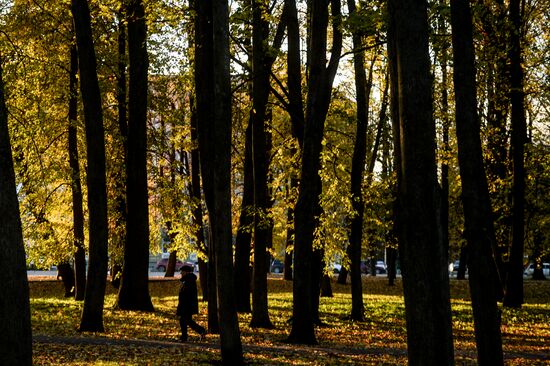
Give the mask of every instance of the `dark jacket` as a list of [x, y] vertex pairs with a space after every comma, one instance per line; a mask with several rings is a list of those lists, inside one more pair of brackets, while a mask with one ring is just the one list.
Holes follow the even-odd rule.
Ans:
[[192, 273], [185, 273], [181, 279], [181, 287], [179, 292], [178, 301], [178, 305], [176, 314], [181, 316], [182, 315], [198, 314], [198, 298], [196, 281], [197, 279], [196, 275]]

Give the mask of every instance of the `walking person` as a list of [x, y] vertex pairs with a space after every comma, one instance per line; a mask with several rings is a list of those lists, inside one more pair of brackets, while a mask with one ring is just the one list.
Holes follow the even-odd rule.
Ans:
[[188, 326], [200, 335], [201, 339], [206, 333], [206, 329], [195, 322], [192, 318], [193, 314], [198, 314], [198, 298], [196, 282], [197, 278], [193, 271], [193, 267], [187, 265], [183, 265], [180, 270], [182, 276], [180, 280], [181, 282], [181, 287], [179, 292], [177, 312], [176, 314], [180, 316], [180, 325], [182, 334], [180, 338], [181, 341], [186, 342], [188, 338], [187, 333], [187, 328]]

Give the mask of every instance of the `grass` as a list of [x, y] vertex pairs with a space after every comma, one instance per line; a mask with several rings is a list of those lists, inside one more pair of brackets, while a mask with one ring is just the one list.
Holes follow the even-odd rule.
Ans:
[[[83, 304], [63, 297], [62, 283], [57, 281], [30, 281], [33, 334], [37, 335], [83, 339], [112, 339], [112, 345], [68, 344], [35, 342], [33, 353], [35, 365], [61, 364], [76, 365], [130, 365], [213, 364], [220, 363], [218, 335], [210, 335], [200, 344], [198, 336], [191, 331], [189, 345], [181, 346], [175, 342], [179, 335], [179, 324], [175, 313], [179, 284], [178, 280], [159, 280], [150, 282], [150, 292], [156, 311], [152, 313], [114, 310], [115, 293], [109, 284], [105, 300], [104, 321], [106, 333], [81, 333], [77, 331]], [[327, 325], [316, 330], [319, 345], [315, 347], [289, 345], [284, 342], [290, 330], [288, 322], [292, 310], [292, 284], [274, 276], [269, 281], [269, 295], [270, 317], [275, 329], [253, 329], [249, 327], [250, 314], [239, 314], [241, 335], [247, 363], [258, 365], [273, 365], [406, 364], [406, 331], [401, 283], [388, 288], [386, 278], [364, 278], [364, 297], [366, 321], [361, 323], [353, 322], [346, 319], [351, 309], [350, 287], [333, 283], [334, 298], [321, 298], [320, 305], [321, 318]], [[550, 282], [525, 281], [526, 304], [520, 309], [502, 309], [502, 329], [506, 362], [511, 365], [546, 364], [550, 351]], [[467, 282], [451, 280], [453, 327], [457, 364], [475, 364], [475, 342]], [[160, 342], [173, 347], [158, 347], [135, 344], [129, 340]], [[206, 303], [201, 303], [197, 322], [207, 324]], [[128, 340], [126, 345], [119, 340]]]

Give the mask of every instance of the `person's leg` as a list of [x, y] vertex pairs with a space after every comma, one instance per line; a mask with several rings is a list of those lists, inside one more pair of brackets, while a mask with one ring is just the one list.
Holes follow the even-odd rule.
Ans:
[[206, 333], [206, 329], [205, 328], [201, 326], [192, 319], [192, 316], [190, 316], [188, 320], [188, 324], [190, 327], [192, 329], [200, 335], [202, 336], [203, 335]]
[[183, 315], [181, 316], [180, 317], [180, 322], [181, 334], [182, 334], [180, 338], [181, 341], [187, 341], [187, 327], [190, 317], [190, 316]]

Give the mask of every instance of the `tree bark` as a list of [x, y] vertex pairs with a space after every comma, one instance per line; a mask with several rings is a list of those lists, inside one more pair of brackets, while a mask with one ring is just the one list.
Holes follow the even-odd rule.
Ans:
[[254, 192], [254, 253], [252, 311], [251, 327], [272, 328], [273, 325], [269, 319], [267, 289], [267, 276], [269, 261], [266, 250], [271, 234], [268, 212], [270, 205], [267, 179], [268, 175], [269, 155], [267, 143], [266, 122], [266, 111], [269, 94], [271, 63], [268, 57], [266, 49], [269, 33], [269, 25], [267, 21], [268, 12], [266, 8], [267, 4], [262, 0], [252, 0], [253, 36], [252, 47], [253, 51], [252, 64], [252, 96], [253, 108], [251, 112], [252, 136], [252, 152]]
[[401, 143], [401, 172], [399, 183], [399, 246], [403, 279], [406, 310], [408, 354], [410, 365], [454, 365], [449, 287], [446, 257], [438, 229], [440, 219], [435, 154], [435, 127], [433, 118], [432, 81], [430, 69], [427, 11], [427, 1], [389, 0], [390, 16], [395, 27], [396, 64], [398, 71], [398, 88], [400, 139]]
[[523, 286], [523, 262], [525, 227], [525, 174], [524, 159], [525, 143], [527, 139], [523, 84], [524, 76], [522, 61], [521, 31], [522, 19], [520, 8], [521, 0], [511, 0], [509, 6], [509, 14], [512, 28], [510, 38], [511, 43], [510, 58], [510, 75], [511, 91], [510, 95], [511, 105], [511, 143], [513, 170], [512, 201], [512, 242], [506, 282], [506, 289], [503, 304], [507, 307], [520, 308], [524, 301]]
[[251, 313], [250, 293], [251, 276], [250, 265], [251, 241], [252, 236], [251, 230], [254, 220], [252, 212], [254, 201], [254, 185], [252, 163], [252, 119], [250, 119], [245, 133], [245, 145], [243, 191], [243, 195], [235, 244], [234, 282], [237, 312]]
[[[294, 208], [290, 202], [287, 212], [287, 230], [285, 247], [284, 268], [284, 280], [289, 281], [293, 280], [293, 251], [295, 234], [294, 225]], [[288, 189], [293, 192], [298, 188], [298, 179], [294, 178], [290, 178]], [[289, 200], [293, 197], [291, 192], [286, 194]]]
[[[330, 102], [332, 86], [340, 57], [342, 36], [340, 28], [340, 0], [332, 0], [333, 30], [333, 46], [329, 63], [326, 67], [324, 57], [309, 57], [311, 62], [308, 63], [308, 90], [304, 136], [302, 155], [301, 182], [308, 182], [307, 188], [301, 184], [295, 214], [295, 228], [296, 232], [293, 292], [293, 317], [291, 333], [288, 338], [289, 343], [313, 344], [317, 343], [314, 332], [313, 305], [310, 294], [314, 285], [311, 259], [315, 227], [317, 225], [315, 216], [321, 191], [321, 184], [319, 174], [324, 125]], [[310, 44], [308, 50], [308, 55], [325, 55], [327, 50], [327, 40], [328, 14], [329, 1], [317, 1], [308, 3], [308, 12], [311, 16]]]
[[[351, 290], [352, 300], [351, 319], [357, 321], [364, 321], [364, 309], [362, 289], [361, 271], [360, 267], [363, 231], [364, 201], [362, 191], [363, 175], [365, 168], [365, 164], [367, 148], [367, 138], [369, 99], [370, 87], [367, 87], [367, 80], [365, 70], [365, 65], [362, 36], [359, 30], [352, 30], [353, 46], [355, 51], [354, 58], [355, 83], [357, 116], [356, 137], [353, 152], [351, 174], [351, 185], [350, 189], [352, 205], [354, 212], [351, 218], [349, 241], [350, 240], [348, 253], [350, 258]], [[347, 2], [350, 18], [356, 14], [356, 7], [355, 0], [348, 0]]]
[[[191, 110], [191, 140], [193, 144], [193, 148], [191, 151], [191, 193], [194, 204], [193, 215], [193, 223], [196, 229], [195, 233], [197, 250], [208, 257], [208, 249], [205, 242], [201, 187], [200, 184], [200, 159], [198, 145], [198, 123], [194, 96], [192, 94], [190, 98]], [[203, 301], [207, 301], [208, 297], [208, 285], [207, 264], [203, 258], [198, 257], [199, 267], [199, 278], [202, 291]]]
[[500, 328], [500, 316], [496, 301], [497, 290], [495, 278], [498, 274], [493, 255], [493, 250], [495, 238], [489, 194], [483, 160], [480, 135], [480, 122], [477, 113], [475, 57], [472, 31], [473, 31], [469, 0], [453, 0], [451, 4], [451, 16], [453, 51], [455, 96], [456, 106], [455, 110], [460, 172], [462, 187], [462, 198], [464, 209], [466, 237], [469, 255], [468, 262], [470, 291], [471, 295], [479, 365], [504, 365]]
[[[196, 55], [196, 63], [204, 61], [206, 56], [211, 55], [211, 62], [196, 75], [199, 146], [201, 158], [201, 170], [206, 202], [209, 213], [211, 236], [210, 246], [215, 254], [214, 260], [216, 275], [222, 361], [224, 364], [239, 365], [243, 364], [243, 358], [237, 314], [234, 303], [233, 284], [233, 263], [231, 223], [231, 178], [230, 174], [231, 140], [231, 92], [229, 62], [229, 40], [228, 19], [229, 11], [227, 1], [218, 0], [211, 2], [196, 1], [197, 24], [196, 33], [196, 47], [199, 51]], [[213, 94], [201, 94], [206, 90], [212, 90]], [[207, 79], [205, 73], [212, 74]], [[202, 76], [201, 81], [197, 76]]]
[[107, 252], [108, 244], [107, 201], [106, 191], [104, 131], [101, 98], [98, 80], [95, 53], [93, 42], [89, 7], [87, 0], [73, 0], [71, 9], [74, 20], [77, 44], [80, 76], [80, 87], [84, 109], [88, 166], [87, 180], [88, 184], [89, 240], [89, 260], [87, 280], [83, 310], [80, 327], [80, 331], [90, 331], [103, 332], [103, 310], [108, 260]]
[[17, 193], [8, 125], [8, 114], [5, 97], [5, 90], [2, 75], [2, 61], [0, 56], [0, 218], [0, 267], [4, 270], [0, 271], [0, 280], [3, 285], [0, 300], [0, 342], [2, 349], [0, 353], [0, 364], [7, 365], [32, 365], [32, 336], [30, 312], [29, 289], [27, 278], [25, 260], [25, 254]]
[[129, 110], [126, 176], [127, 202], [127, 210], [126, 241], [124, 251], [124, 263], [121, 283], [117, 301], [117, 307], [124, 310], [154, 311], [148, 288], [149, 234], [149, 225], [146, 158], [147, 138], [147, 121], [148, 59], [146, 42], [147, 31], [144, 6], [141, 0], [131, 0], [127, 3], [128, 29], [129, 85]]
[[76, 300], [84, 300], [85, 289], [86, 285], [86, 266], [84, 242], [84, 221], [83, 202], [79, 163], [77, 133], [78, 105], [78, 83], [77, 79], [78, 69], [78, 57], [76, 45], [72, 45], [70, 52], [70, 67], [69, 88], [70, 92], [69, 99], [69, 116], [68, 137], [69, 163], [71, 171], [72, 204], [73, 208], [73, 226], [74, 246], [75, 250], [74, 255], [74, 264], [75, 286], [74, 296]]
[[[388, 3], [388, 14], [387, 47], [390, 91], [390, 108], [393, 149], [392, 157], [393, 161], [393, 172], [395, 175], [395, 183], [392, 188], [394, 199], [392, 206], [392, 216], [393, 222], [392, 233], [395, 237], [399, 237], [400, 211], [399, 195], [398, 193], [399, 185], [402, 179], [401, 174], [402, 165], [401, 162], [401, 136], [399, 124], [399, 109], [398, 76], [399, 75], [397, 63], [397, 41], [396, 28], [394, 16], [394, 2], [391, 0]], [[398, 249], [393, 249], [393, 256], [390, 257], [393, 262], [389, 263], [394, 265], [388, 271], [389, 284], [392, 285], [397, 273], [397, 263]]]
[[111, 234], [111, 246], [110, 250], [111, 268], [111, 283], [115, 289], [119, 289], [122, 275], [123, 256], [126, 236], [127, 208], [126, 199], [126, 174], [128, 129], [127, 116], [127, 84], [126, 71], [127, 67], [126, 44], [126, 14], [124, 5], [121, 5], [118, 14], [118, 44], [117, 87], [116, 91], [118, 118], [118, 126], [120, 137], [120, 157], [114, 173], [116, 181], [115, 183], [116, 191], [115, 195], [116, 208], [115, 229]]
[[[441, 64], [442, 83], [441, 92], [441, 112], [442, 144], [441, 148], [443, 155], [440, 166], [441, 176], [441, 219], [442, 241], [447, 254], [449, 251], [449, 166], [448, 161], [451, 153], [449, 141], [449, 132], [450, 124], [448, 112], [449, 111], [448, 94], [447, 87], [448, 89], [448, 51], [449, 45], [446, 36], [446, 23], [442, 14], [438, 15], [438, 25], [437, 23], [438, 32], [443, 35], [441, 48], [439, 52], [439, 56]], [[442, 0], [439, 5], [443, 6], [446, 4]]]

